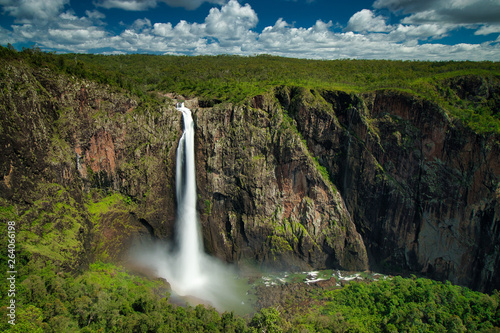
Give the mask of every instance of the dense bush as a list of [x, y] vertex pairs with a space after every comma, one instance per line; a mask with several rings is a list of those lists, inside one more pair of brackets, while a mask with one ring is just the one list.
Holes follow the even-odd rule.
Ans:
[[323, 293], [321, 297], [328, 300], [319, 312], [329, 317], [342, 316], [351, 327], [358, 327], [360, 331], [373, 332], [469, 332], [487, 331], [500, 326], [499, 308], [500, 294], [496, 292], [490, 296], [446, 283], [442, 283], [426, 279], [405, 279], [398, 276], [392, 279], [369, 284], [353, 282], [342, 289]]
[[219, 313], [213, 308], [200, 305], [193, 307], [175, 306], [168, 302], [169, 293], [163, 280], [152, 280], [127, 273], [115, 265], [98, 263], [91, 265], [90, 269], [76, 276], [61, 272], [49, 262], [44, 264], [37, 260], [31, 260], [22, 269], [17, 295], [16, 325], [12, 326], [5, 321], [7, 311], [4, 299], [0, 312], [1, 317], [0, 330], [17, 332], [227, 332], [438, 332], [493, 331], [500, 328], [500, 293], [484, 294], [453, 285], [420, 278], [395, 278], [368, 283], [364, 282], [352, 282], [342, 288], [334, 287], [320, 288], [314, 286], [300, 288], [300, 300], [310, 304], [305, 308], [299, 309], [289, 300], [298, 295], [289, 294], [291, 298], [269, 308], [264, 308], [246, 318], [239, 317], [230, 312]]
[[[25, 49], [21, 52], [0, 46], [0, 57], [8, 59], [22, 59], [36, 66], [45, 66], [57, 71], [124, 88], [143, 98], [147, 98], [152, 91], [173, 92], [190, 96], [196, 96], [210, 100], [240, 102], [269, 90], [277, 85], [292, 85], [312, 88], [335, 89], [360, 93], [382, 89], [394, 89], [408, 91], [438, 103], [452, 116], [459, 119], [479, 133], [500, 133], [500, 63], [496, 62], [445, 61], [441, 62], [417, 61], [359, 60], [344, 59], [340, 60], [313, 60], [286, 58], [264, 55], [249, 57], [228, 55], [208, 56], [184, 56], [133, 54], [124, 55], [62, 54], [44, 53], [37, 49]], [[494, 83], [498, 89], [491, 90], [486, 99], [469, 99], [459, 95], [453, 88], [452, 79], [466, 76], [476, 76]]]

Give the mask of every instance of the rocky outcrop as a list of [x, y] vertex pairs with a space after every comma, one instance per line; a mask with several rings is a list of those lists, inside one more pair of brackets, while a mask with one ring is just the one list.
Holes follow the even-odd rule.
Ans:
[[335, 267], [363, 270], [367, 268], [367, 258], [363, 242], [353, 223], [340, 195], [327, 176], [322, 175], [294, 127], [272, 100], [261, 100], [262, 105], [232, 106], [222, 106], [209, 109], [201, 109], [196, 112], [197, 136], [197, 167], [200, 210], [206, 245], [209, 251], [218, 255], [229, 261], [255, 260], [275, 269], [301, 269]]
[[498, 287], [499, 251], [498, 253], [500, 197], [499, 183], [500, 167], [498, 136], [479, 135], [457, 122], [451, 121], [443, 110], [434, 104], [405, 93], [382, 91], [361, 96], [337, 92], [282, 88], [275, 93], [297, 123], [297, 127], [306, 140], [310, 150], [331, 173], [366, 244], [372, 268], [392, 272], [400, 270], [422, 273], [437, 279], [445, 279], [480, 290], [491, 290]]
[[[180, 116], [170, 102], [142, 101], [121, 91], [87, 81], [56, 74], [47, 69], [30, 67], [20, 62], [13, 61], [1, 66], [2, 95], [1, 100], [0, 167], [3, 177], [0, 187], [3, 206], [12, 207], [18, 212], [19, 242], [33, 253], [47, 257], [68, 268], [76, 268], [94, 258], [115, 260], [137, 234], [172, 235], [175, 218], [175, 203], [173, 198], [176, 139], [181, 131]], [[70, 255], [60, 257], [61, 248]], [[46, 244], [42, 249], [37, 244]]]

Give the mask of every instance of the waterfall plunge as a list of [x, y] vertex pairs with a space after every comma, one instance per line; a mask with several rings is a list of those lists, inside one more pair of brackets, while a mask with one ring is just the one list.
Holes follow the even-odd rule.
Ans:
[[204, 253], [201, 233], [196, 210], [196, 202], [197, 198], [196, 189], [194, 141], [194, 124], [190, 110], [181, 103], [177, 105], [177, 109], [183, 113], [184, 131], [177, 148], [176, 167], [176, 189], [177, 207], [176, 236], [177, 246], [173, 247], [166, 241], [142, 241], [139, 245], [132, 249], [132, 257], [138, 264], [154, 270], [158, 276], [164, 278], [170, 283], [173, 293], [172, 297], [181, 296], [191, 296], [203, 303], [212, 305], [219, 310], [228, 311], [233, 311], [238, 314], [248, 313], [253, 310], [248, 301], [246, 281], [239, 279], [234, 267], [226, 264]]
[[179, 249], [177, 258], [179, 262], [178, 268], [177, 279], [182, 290], [180, 293], [187, 292], [202, 285], [204, 279], [201, 269], [202, 259], [204, 254], [196, 209], [196, 202], [197, 198], [196, 191], [195, 165], [194, 142], [194, 124], [190, 110], [181, 103], [176, 108], [183, 113], [184, 131], [178, 145], [176, 165], [176, 195], [178, 207], [177, 210], [177, 238]]

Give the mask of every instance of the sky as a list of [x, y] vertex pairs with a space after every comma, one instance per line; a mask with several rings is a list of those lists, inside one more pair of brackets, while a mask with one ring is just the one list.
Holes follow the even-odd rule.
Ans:
[[0, 46], [11, 44], [16, 48], [37, 47], [45, 51], [85, 53], [119, 54], [130, 53], [200, 55], [230, 54], [245, 55], [269, 54], [288, 57], [318, 59], [368, 59], [500, 61], [500, 0], [248, 0], [0, 0]]

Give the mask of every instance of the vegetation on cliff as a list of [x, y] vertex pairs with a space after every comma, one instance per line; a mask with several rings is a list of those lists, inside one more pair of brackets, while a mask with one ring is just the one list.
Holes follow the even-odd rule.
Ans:
[[332, 89], [358, 93], [383, 89], [391, 89], [410, 92], [438, 103], [452, 116], [459, 119], [476, 131], [482, 133], [500, 133], [500, 62], [447, 61], [443, 62], [371, 60], [310, 60], [278, 57], [265, 55], [247, 57], [227, 55], [190, 57], [186, 56], [158, 56], [134, 54], [127, 55], [57, 54], [43, 53], [36, 49], [26, 49], [20, 52], [0, 46], [0, 57], [24, 59], [38, 66], [46, 66], [54, 70], [93, 80], [101, 83], [120, 86], [144, 97], [151, 91], [175, 92], [181, 94], [202, 97], [210, 104], [219, 101], [240, 102], [280, 85], [293, 85], [316, 89]]

